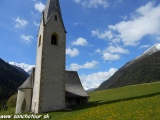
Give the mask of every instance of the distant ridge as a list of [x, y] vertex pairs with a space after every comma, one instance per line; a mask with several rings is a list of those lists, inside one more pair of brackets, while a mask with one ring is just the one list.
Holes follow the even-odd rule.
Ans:
[[143, 54], [128, 62], [124, 65], [126, 67], [131, 64], [141, 59], [142, 58], [143, 58], [152, 54], [156, 52], [160, 51], [160, 43], [158, 44], [156, 44], [151, 47], [144, 52]]
[[144, 52], [140, 57], [147, 56], [152, 54], [158, 51], [160, 51], [160, 44], [156, 44], [154, 45]]
[[0, 57], [0, 102], [3, 99], [7, 99], [13, 94], [16, 92], [17, 92], [17, 88], [25, 81], [28, 76], [28, 75], [25, 74], [11, 65], [6, 62], [2, 59]]
[[102, 83], [96, 90], [101, 90], [105, 89], [114, 88], [131, 85], [139, 84], [144, 83], [148, 83], [153, 82], [160, 81], [160, 44], [156, 44], [154, 45], [143, 53], [143, 54], [135, 59], [130, 61], [127, 63], [121, 68], [112, 76], [107, 80]]
[[87, 89], [86, 92], [91, 92], [95, 90], [97, 88], [89, 88], [91, 89]]
[[20, 67], [13, 65], [12, 66], [14, 67], [18, 70], [23, 73], [27, 76], [29, 76], [29, 73], [28, 73], [23, 69]]
[[13, 62], [9, 62], [9, 64], [10, 64], [17, 67], [21, 68], [29, 74], [31, 74], [33, 66], [34, 68], [35, 66], [36, 65], [31, 65], [24, 63], [19, 63]]

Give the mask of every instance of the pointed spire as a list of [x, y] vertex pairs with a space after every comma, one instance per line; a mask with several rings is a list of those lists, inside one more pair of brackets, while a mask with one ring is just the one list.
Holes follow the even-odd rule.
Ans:
[[59, 1], [60, 0], [47, 0], [46, 6], [44, 12], [44, 21], [45, 25], [47, 22], [54, 13], [56, 11], [57, 11], [60, 18], [61, 23], [62, 22], [64, 28], [63, 19], [62, 18], [61, 11]]

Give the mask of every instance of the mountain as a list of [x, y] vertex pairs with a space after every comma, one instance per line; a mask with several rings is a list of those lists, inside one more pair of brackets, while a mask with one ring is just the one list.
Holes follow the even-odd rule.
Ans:
[[104, 89], [120, 87], [125, 86], [139, 84], [144, 83], [148, 83], [158, 81], [160, 81], [160, 48], [160, 44], [156, 44], [144, 52], [141, 56], [138, 57], [133, 60], [132, 60], [127, 63], [121, 68], [112, 76], [107, 80], [102, 83], [97, 89], [97, 90], [101, 90]]
[[24, 63], [20, 63], [10, 62], [8, 63], [10, 64], [16, 68], [20, 69], [18, 68], [20, 68], [27, 72], [29, 74], [31, 74], [33, 66], [34, 67], [36, 66], [34, 65], [29, 65]]
[[23, 69], [20, 67], [13, 65], [12, 66], [14, 67], [18, 70], [23, 73], [27, 76], [29, 76], [29, 73], [28, 73]]
[[29, 75], [27, 75], [22, 72], [21, 72], [17, 69], [0, 58], [0, 100], [4, 99], [8, 99], [10, 96], [16, 92], [17, 92], [17, 88], [25, 81], [28, 76]]
[[154, 45], [143, 53], [142, 55], [136, 58], [137, 59], [139, 59], [145, 56], [148, 56], [158, 51], [160, 51], [160, 44], [156, 44]]
[[134, 59], [128, 62], [124, 65], [126, 67], [135, 62], [141, 59], [142, 58], [143, 58], [152, 54], [158, 51], [160, 51], [160, 44], [156, 44], [154, 45], [147, 50], [141, 55]]
[[96, 89], [98, 88], [89, 88], [91, 89], [87, 89], [86, 92], [91, 92], [95, 90]]

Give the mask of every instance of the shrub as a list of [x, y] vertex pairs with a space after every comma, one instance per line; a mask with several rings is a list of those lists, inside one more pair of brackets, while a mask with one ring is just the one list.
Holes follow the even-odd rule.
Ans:
[[8, 108], [9, 107], [15, 107], [16, 106], [17, 94], [12, 95], [8, 100], [7, 103]]

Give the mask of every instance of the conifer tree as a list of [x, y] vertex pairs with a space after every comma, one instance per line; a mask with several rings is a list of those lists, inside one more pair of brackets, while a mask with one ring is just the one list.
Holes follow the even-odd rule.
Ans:
[[26, 100], [24, 98], [21, 106], [21, 111], [23, 114], [26, 108]]

